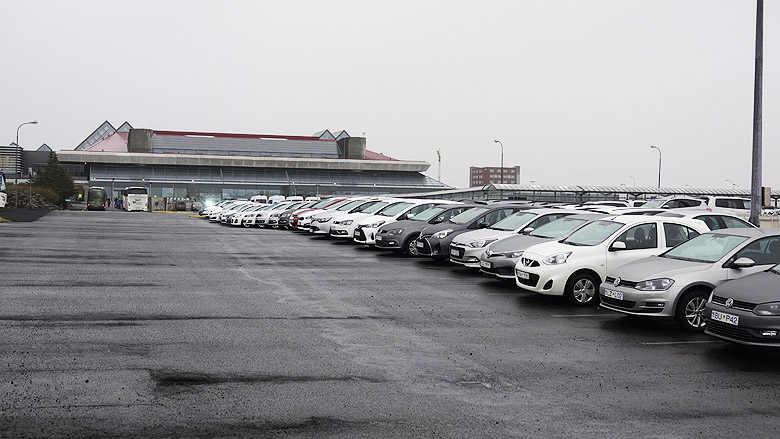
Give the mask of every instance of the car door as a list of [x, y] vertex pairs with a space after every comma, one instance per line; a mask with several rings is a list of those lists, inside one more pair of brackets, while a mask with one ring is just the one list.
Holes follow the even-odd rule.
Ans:
[[780, 262], [780, 237], [776, 236], [772, 236], [756, 240], [744, 246], [733, 255], [724, 265], [730, 267], [733, 262], [742, 257], [748, 258], [754, 261], [756, 265], [748, 268], [728, 268], [727, 278], [731, 280], [743, 277], [750, 274], [762, 271]]
[[[633, 225], [613, 239], [608, 248], [606, 259], [606, 272], [608, 273], [618, 267], [632, 261], [646, 257], [659, 254], [663, 248], [659, 241], [658, 222], [645, 222]], [[619, 241], [625, 243], [626, 249], [615, 249], [612, 244]]]

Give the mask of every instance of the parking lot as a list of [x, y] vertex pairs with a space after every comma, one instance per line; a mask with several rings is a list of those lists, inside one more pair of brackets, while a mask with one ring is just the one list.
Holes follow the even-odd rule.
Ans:
[[530, 293], [445, 262], [406, 258], [364, 246], [298, 232], [217, 225], [185, 213], [97, 212], [57, 211], [34, 222], [0, 224], [0, 358], [0, 434], [5, 437], [150, 437], [185, 436], [430, 437], [777, 437], [780, 424], [780, 356], [773, 351], [741, 348], [702, 334], [683, 333], [671, 322], [647, 322], [595, 308], [572, 308], [559, 299]]

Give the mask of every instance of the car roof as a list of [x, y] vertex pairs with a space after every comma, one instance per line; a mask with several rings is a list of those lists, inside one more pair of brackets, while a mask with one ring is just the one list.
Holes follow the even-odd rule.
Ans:
[[707, 215], [726, 216], [734, 218], [743, 219], [738, 216], [727, 212], [715, 211], [708, 208], [694, 207], [687, 208], [681, 208], [666, 210], [663, 212], [656, 215], [662, 217], [691, 218], [701, 215]]
[[780, 228], [726, 228], [724, 229], [720, 229], [707, 232], [707, 234], [714, 234], [736, 236], [741, 236], [750, 238], [772, 236], [780, 236]]

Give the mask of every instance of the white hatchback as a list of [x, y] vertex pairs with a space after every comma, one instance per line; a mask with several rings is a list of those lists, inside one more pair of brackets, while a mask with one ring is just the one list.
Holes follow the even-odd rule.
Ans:
[[698, 219], [626, 215], [610, 217], [587, 224], [563, 240], [541, 243], [528, 248], [515, 266], [515, 280], [519, 287], [542, 294], [563, 296], [572, 304], [582, 306], [599, 303], [598, 288], [608, 272], [629, 262], [659, 254], [667, 249], [709, 230], [705, 223]]

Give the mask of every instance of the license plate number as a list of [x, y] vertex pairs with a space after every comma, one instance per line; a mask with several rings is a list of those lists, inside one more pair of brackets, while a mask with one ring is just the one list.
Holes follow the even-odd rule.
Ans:
[[734, 325], [738, 325], [739, 316], [737, 316], [713, 310], [712, 313], [711, 318], [716, 321], [723, 322]]
[[485, 261], [480, 261], [480, 266], [484, 268], [490, 269], [491, 267], [491, 262]]
[[382, 236], [376, 236], [376, 241], [382, 241], [383, 237], [382, 239]]
[[521, 279], [523, 279], [528, 280], [530, 276], [529, 277], [529, 273], [520, 271], [517, 271], [517, 276]]
[[417, 242], [416, 240], [416, 247], [421, 248], [425, 247], [423, 242], [418, 240]]
[[608, 289], [604, 289], [604, 296], [607, 297], [616, 299], [621, 300], [623, 300], [623, 293], [621, 292]]

